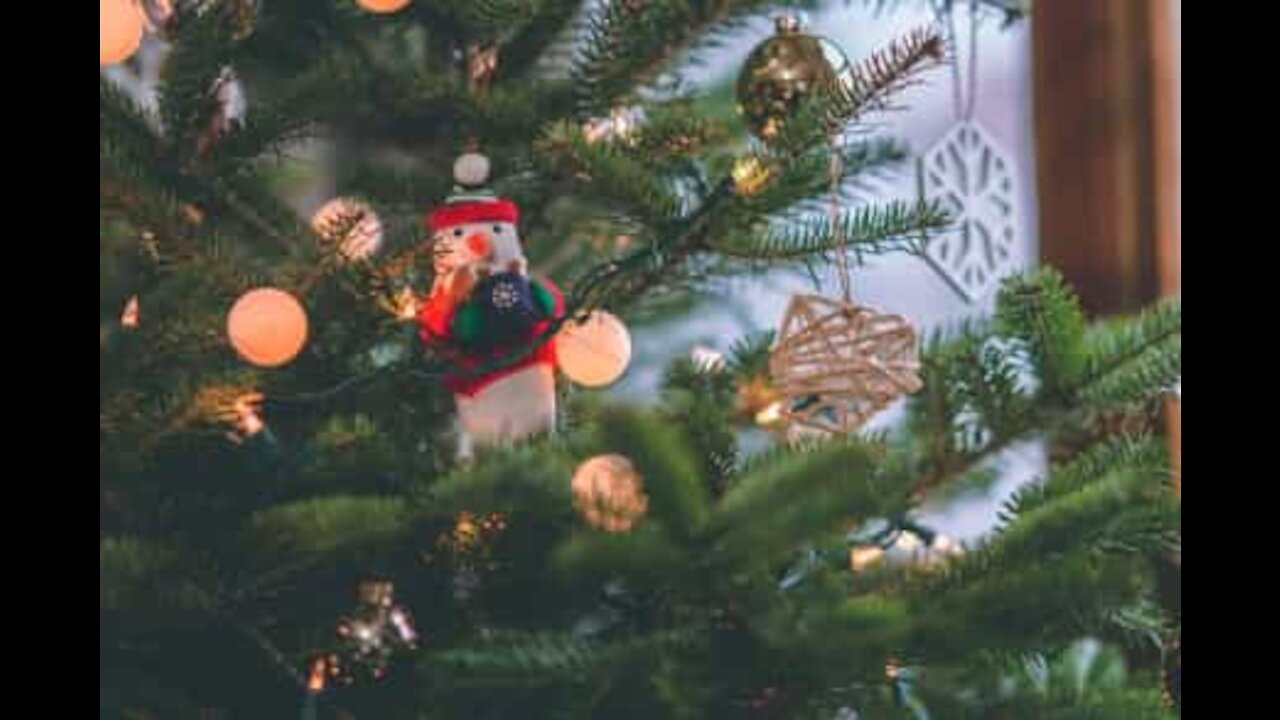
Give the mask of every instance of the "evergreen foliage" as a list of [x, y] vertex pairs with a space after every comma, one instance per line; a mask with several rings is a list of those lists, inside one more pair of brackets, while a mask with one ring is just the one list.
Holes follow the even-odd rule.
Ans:
[[[743, 146], [740, 125], [709, 113], [679, 73], [702, 52], [783, 3], [756, 1], [417, 0], [397, 15], [368, 15], [347, 0], [262, 1], [247, 31], [234, 3], [180, 3], [153, 106], [100, 79], [100, 577], [102, 717], [193, 717], [205, 707], [235, 718], [283, 718], [300, 711], [310, 660], [332, 648], [335, 619], [351, 610], [356, 579], [373, 573], [394, 579], [396, 600], [412, 610], [421, 639], [380, 684], [330, 688], [314, 700], [322, 717], [397, 718], [833, 718], [844, 707], [868, 718], [906, 717], [926, 706], [934, 717], [1165, 718], [1156, 678], [1125, 671], [1110, 649], [1080, 661], [1079, 638], [1090, 635], [1147, 646], [1167, 631], [1154, 604], [1153, 560], [1180, 547], [1180, 508], [1160, 439], [1097, 432], [1114, 412], [1149, 409], [1180, 377], [1180, 304], [1170, 301], [1136, 317], [1088, 323], [1063, 278], [1047, 268], [1006, 281], [994, 317], [937, 333], [923, 345], [923, 390], [908, 401], [906, 421], [886, 434], [815, 440], [749, 456], [740, 448], [740, 387], [767, 376], [768, 336], [741, 339], [723, 368], [678, 361], [666, 369], [661, 396], [645, 407], [619, 406], [584, 392], [570, 395], [558, 435], [456, 462], [450, 400], [411, 328], [386, 311], [399, 289], [430, 286], [418, 217], [447, 192], [452, 158], [476, 142], [493, 161], [496, 189], [522, 206], [521, 236], [536, 268], [562, 283], [576, 312], [599, 306], [635, 318], [692, 299], [713, 275], [749, 265], [829, 261], [835, 253], [921, 252], [919, 239], [949, 219], [928, 202], [854, 205], [832, 221], [804, 218], [827, 193], [831, 129], [861, 121], [946, 58], [935, 30], [912, 32], [856, 66], [853, 86], [805, 104], [774, 141]], [[928, 535], [915, 519], [928, 492], [984, 472], [1013, 444], [1096, 438], [1008, 501], [999, 528], [981, 544], [940, 565], [883, 564], [851, 573], [849, 554], [872, 526]], [[285, 197], [299, 140], [319, 135], [332, 142], [338, 194], [365, 197], [383, 217], [387, 242], [371, 260], [346, 264]], [[303, 298], [313, 331], [304, 354], [282, 370], [249, 369], [224, 341], [225, 312], [244, 290], [270, 284]], [[642, 478], [648, 513], [629, 533], [603, 533], [574, 512], [569, 480], [580, 461], [605, 452], [627, 456]], [[846, 185], [907, 158], [894, 141], [861, 139], [839, 146]], [[582, 124], [622, 105], [643, 107], [645, 121], [629, 140], [588, 142]], [[729, 168], [749, 152], [771, 169], [760, 194], [734, 193]], [[258, 394], [268, 430], [235, 435], [236, 401]], [[235, 77], [250, 90], [246, 115], [228, 121], [221, 89]], [[480, 84], [468, 74], [467, 57], [496, 46], [497, 70]], [[459, 539], [462, 516], [503, 518], [500, 531]], [[135, 295], [142, 309], [137, 328], [121, 327], [119, 310]], [[1089, 664], [1087, 687], [1070, 682], [1069, 663]], [[1016, 17], [1016, 3], [987, 2]]]

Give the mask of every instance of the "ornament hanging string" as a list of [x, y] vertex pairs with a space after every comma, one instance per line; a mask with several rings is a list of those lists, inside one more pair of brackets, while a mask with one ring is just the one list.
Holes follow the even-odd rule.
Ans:
[[834, 235], [837, 252], [836, 256], [839, 279], [843, 301], [847, 304], [852, 304], [852, 281], [848, 258], [848, 247], [846, 234], [841, 215], [842, 208], [841, 189], [843, 174], [843, 160], [838, 134], [834, 134], [831, 143], [829, 163], [830, 196], [828, 210], [829, 224]]
[[[951, 65], [953, 81], [953, 103], [956, 116], [960, 121], [969, 121], [973, 119], [977, 93], [977, 67], [978, 51], [977, 46], [978, 24], [978, 0], [969, 0], [969, 16], [967, 66], [962, 72], [967, 76], [963, 77], [958, 57]], [[936, 0], [931, 4], [940, 25], [945, 25], [948, 44], [959, 52], [959, 41], [953, 9], [953, 0]]]

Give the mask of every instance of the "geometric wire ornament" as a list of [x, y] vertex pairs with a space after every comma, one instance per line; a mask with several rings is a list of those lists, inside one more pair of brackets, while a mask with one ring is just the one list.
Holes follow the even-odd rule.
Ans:
[[1015, 235], [1019, 226], [1019, 209], [1015, 193], [1018, 188], [1013, 165], [984, 131], [973, 121], [965, 121], [958, 124], [918, 161], [920, 187], [925, 198], [939, 203], [954, 220], [952, 227], [930, 238], [925, 251], [928, 261], [959, 294], [970, 302], [980, 299], [1006, 274], [1014, 261]]
[[783, 415], [793, 422], [835, 433], [851, 432], [902, 394], [916, 393], [923, 385], [918, 375], [919, 366], [916, 331], [904, 316], [883, 314], [873, 309], [814, 295], [793, 295], [783, 318], [776, 343], [770, 354], [769, 367], [775, 390], [780, 394]]

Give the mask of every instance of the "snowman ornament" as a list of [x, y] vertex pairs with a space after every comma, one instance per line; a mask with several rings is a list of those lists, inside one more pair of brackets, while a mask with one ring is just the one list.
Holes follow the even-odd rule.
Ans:
[[562, 293], [548, 280], [531, 278], [518, 235], [518, 209], [516, 204], [483, 189], [489, 173], [489, 161], [481, 154], [464, 154], [454, 164], [455, 192], [443, 204], [431, 210], [424, 219], [431, 237], [434, 277], [432, 289], [417, 318], [422, 342], [449, 360], [453, 367], [443, 382], [454, 395], [461, 434], [460, 455], [470, 457], [473, 446], [500, 445], [555, 429], [555, 340], [544, 337], [565, 311]]

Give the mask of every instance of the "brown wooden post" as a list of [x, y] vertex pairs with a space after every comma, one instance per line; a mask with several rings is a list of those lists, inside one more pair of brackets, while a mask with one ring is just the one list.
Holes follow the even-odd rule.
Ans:
[[[1151, 2], [1152, 57], [1155, 74], [1153, 78], [1154, 130], [1154, 153], [1156, 244], [1161, 294], [1176, 297], [1181, 291], [1180, 184], [1180, 130], [1178, 126], [1180, 114], [1180, 17], [1176, 26], [1173, 13], [1180, 13], [1180, 0]], [[1179, 399], [1168, 402], [1167, 411], [1171, 449], [1177, 492], [1181, 492], [1181, 422], [1180, 403]]]
[[[1176, 125], [1176, 52], [1171, 14], [1173, 0], [1040, 0], [1032, 4], [1035, 117], [1041, 260], [1060, 269], [1080, 294], [1086, 311], [1095, 316], [1136, 311], [1162, 295], [1180, 294], [1180, 239], [1178, 139]], [[1180, 408], [1170, 405], [1169, 427], [1180, 493]]]

